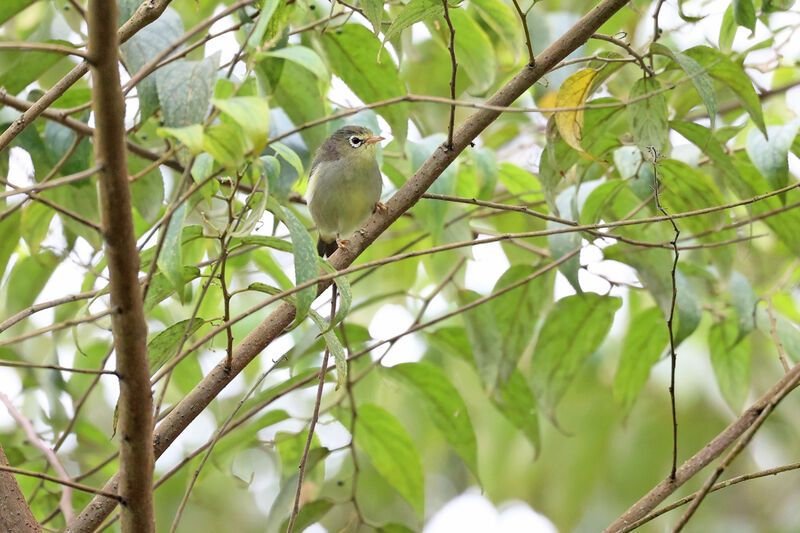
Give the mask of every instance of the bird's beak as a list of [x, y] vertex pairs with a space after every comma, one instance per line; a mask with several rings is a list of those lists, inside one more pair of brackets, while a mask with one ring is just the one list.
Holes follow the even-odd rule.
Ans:
[[364, 140], [365, 144], [374, 144], [384, 140], [384, 138], [379, 136], [372, 136]]

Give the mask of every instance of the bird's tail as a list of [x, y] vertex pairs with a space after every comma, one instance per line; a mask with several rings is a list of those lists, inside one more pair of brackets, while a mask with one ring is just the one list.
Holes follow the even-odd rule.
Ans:
[[329, 242], [327, 242], [320, 237], [317, 243], [317, 250], [320, 257], [329, 257], [338, 249], [338, 245], [335, 239]]

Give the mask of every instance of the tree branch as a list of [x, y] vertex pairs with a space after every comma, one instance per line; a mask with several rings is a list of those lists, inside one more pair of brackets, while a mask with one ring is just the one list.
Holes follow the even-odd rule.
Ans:
[[121, 515], [121, 532], [126, 533], [151, 533], [155, 531], [152, 494], [154, 456], [151, 444], [152, 420], [152, 402], [146, 344], [147, 332], [138, 277], [139, 259], [133, 222], [130, 186], [128, 181], [125, 143], [124, 104], [119, 75], [119, 41], [115, 29], [118, 16], [116, 0], [90, 0], [87, 11], [89, 32], [88, 47], [92, 60], [93, 104], [96, 122], [94, 141], [95, 159], [104, 165], [99, 177], [99, 195], [109, 273], [111, 305], [115, 311], [111, 317], [120, 387], [119, 413], [121, 494], [125, 502]]
[[[52, 449], [41, 440], [34, 429], [32, 423], [18, 411], [11, 401], [4, 393], [0, 392], [0, 402], [4, 404], [9, 414], [19, 425], [22, 428], [31, 444], [42, 452], [53, 469], [63, 481], [71, 481], [69, 476]], [[67, 520], [74, 518], [74, 510], [72, 506], [72, 488], [67, 485], [62, 485], [61, 496], [59, 505], [62, 513]]]
[[[89, 62], [84, 60], [74, 68], [34, 103], [0, 135], [0, 151], [6, 148], [13, 139], [18, 135], [40, 115], [57, 99], [89, 71]], [[142, 3], [129, 20], [122, 25], [117, 32], [120, 44], [128, 40], [138, 31], [158, 18], [172, 0], [149, 0]], [[113, 22], [112, 28], [116, 26], [116, 21]]]
[[[182, 399], [156, 429], [154, 436], [155, 454], [160, 455], [238, 373], [291, 324], [295, 315], [294, 306], [283, 302], [236, 346], [230, 370], [226, 369], [226, 361], [222, 361], [191, 391]], [[500, 115], [500, 111], [478, 110], [453, 135], [453, 150], [437, 149], [408, 182], [390, 199], [385, 213], [378, 212], [364, 225], [363, 232], [356, 232], [349, 241], [348, 250], [338, 250], [330, 260], [335, 269], [343, 269], [352, 263], [358, 255], [416, 202], [438, 177], [473, 140]], [[599, 27], [627, 4], [627, 0], [603, 0], [538, 57], [535, 66], [524, 68], [488, 100], [490, 105], [509, 106], [547, 72], [589, 38]], [[71, 531], [92, 531], [113, 509], [115, 504], [95, 498], [78, 517]], [[119, 476], [114, 476], [106, 485], [106, 489], [117, 487]]]
[[0, 530], [18, 533], [41, 533], [41, 527], [34, 517], [28, 505], [25, 497], [12, 473], [8, 469], [8, 461], [0, 443]]
[[787, 373], [768, 391], [739, 417], [692, 457], [677, 469], [674, 480], [669, 476], [658, 484], [605, 529], [603, 533], [618, 533], [629, 530], [629, 526], [643, 518], [677, 489], [720, 455], [735, 441], [757, 422], [764, 411], [770, 410], [800, 383], [800, 364], [797, 364]]

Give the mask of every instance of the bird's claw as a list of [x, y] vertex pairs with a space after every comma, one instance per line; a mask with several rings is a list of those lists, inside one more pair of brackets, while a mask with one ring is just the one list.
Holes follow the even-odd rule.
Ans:
[[337, 244], [339, 248], [349, 252], [350, 250], [347, 245], [349, 244], [349, 240], [345, 239], [339, 240], [341, 239], [337, 239]]
[[373, 212], [374, 213], [378, 212], [379, 211], [382, 213], [386, 213], [388, 210], [388, 206], [385, 204], [381, 202], [377, 202], [374, 207]]

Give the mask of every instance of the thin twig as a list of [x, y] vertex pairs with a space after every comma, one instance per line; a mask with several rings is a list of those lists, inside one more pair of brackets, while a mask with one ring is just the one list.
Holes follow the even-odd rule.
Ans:
[[95, 297], [100, 291], [98, 290], [93, 290], [82, 293], [70, 295], [64, 297], [34, 305], [22, 310], [0, 323], [0, 334], [4, 331], [22, 320], [40, 311], [64, 304], [91, 298]]
[[124, 501], [121, 496], [67, 480], [33, 471], [26, 470], [4, 465], [0, 465], [0, 470], [52, 482], [61, 485], [67, 486], [86, 493], [93, 494], [114, 500], [118, 502]]
[[677, 358], [675, 348], [674, 330], [673, 326], [677, 295], [676, 274], [679, 255], [677, 244], [680, 232], [673, 218], [669, 216], [661, 204], [659, 195], [658, 162], [659, 153], [654, 148], [650, 147], [652, 159], [652, 166], [655, 177], [654, 182], [655, 186], [654, 197], [657, 210], [667, 217], [674, 231], [674, 237], [671, 242], [674, 252], [674, 258], [670, 273], [672, 286], [670, 308], [667, 322], [670, 344], [670, 381], [669, 390], [671, 406], [673, 439], [672, 462], [670, 473], [670, 478], [674, 480], [677, 469], [677, 458], [678, 428], [675, 395], [675, 379]]
[[[69, 476], [52, 449], [41, 440], [34, 429], [32, 423], [18, 411], [11, 401], [4, 393], [0, 392], [0, 400], [5, 406], [9, 414], [22, 428], [31, 444], [42, 452], [50, 465], [62, 481], [71, 481]], [[62, 485], [61, 496], [59, 505], [64, 516], [68, 521], [74, 518], [74, 510], [72, 506], [72, 488], [68, 485]]]
[[522, 11], [522, 10], [517, 0], [512, 0], [515, 8], [520, 19], [524, 32], [526, 40], [526, 44], [529, 56], [529, 61], [528, 66], [531, 67], [535, 66], [535, 54], [533, 53], [529, 29], [527, 22], [526, 13]]
[[87, 53], [78, 49], [63, 45], [45, 43], [29, 42], [0, 42], [0, 49], [8, 49], [28, 51], [39, 51], [52, 52], [67, 55], [72, 55], [87, 59]]
[[[443, 10], [443, 14], [449, 30], [450, 36], [448, 49], [451, 61], [451, 69], [450, 88], [451, 100], [456, 101], [456, 82], [458, 65], [454, 48], [455, 42], [455, 29], [452, 24], [449, 14], [449, 9], [447, 0], [442, 0]], [[453, 150], [453, 140], [454, 124], [456, 108], [456, 104], [451, 104], [448, 127], [447, 141], [446, 146], [448, 150]]]
[[92, 322], [113, 314], [111, 310], [104, 311], [81, 318], [73, 319], [50, 325], [36, 330], [24, 333], [12, 338], [0, 341], [0, 347], [11, 345], [52, 331], [56, 331], [77, 325]]
[[782, 343], [777, 333], [777, 325], [773, 310], [771, 298], [767, 298], [767, 311], [770, 322], [770, 332], [773, 342], [775, 343], [779, 359], [784, 368], [785, 372], [789, 372], [790, 368], [789, 364], [784, 351]]
[[[330, 352], [329, 348], [326, 345], [319, 377], [319, 383], [313, 412], [309, 427], [308, 434], [304, 450], [299, 466], [297, 488], [292, 511], [287, 528], [287, 533], [292, 533], [295, 521], [299, 512], [300, 500], [306, 466], [316, 424], [318, 419]], [[336, 304], [336, 284], [331, 284], [332, 291], [331, 304], [330, 323], [333, 324], [335, 318]]]
[[[746, 481], [779, 474], [788, 471], [800, 469], [800, 462], [795, 462], [790, 464], [761, 471], [742, 475], [715, 484], [709, 489], [708, 494], [728, 487]], [[698, 496], [700, 491], [698, 491], [689, 495], [659, 509], [653, 512], [622, 530], [618, 533], [627, 533], [636, 529], [648, 522], [672, 510], [692, 501]]]
[[637, 61], [642, 69], [649, 75], [653, 77], [656, 76], [652, 69], [645, 64], [644, 59], [641, 54], [637, 53], [629, 44], [612, 36], [596, 33], [591, 36], [591, 38], [608, 42], [624, 49]]

